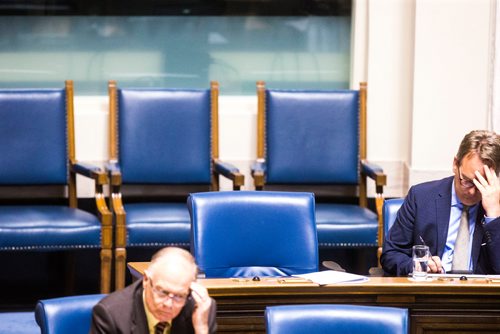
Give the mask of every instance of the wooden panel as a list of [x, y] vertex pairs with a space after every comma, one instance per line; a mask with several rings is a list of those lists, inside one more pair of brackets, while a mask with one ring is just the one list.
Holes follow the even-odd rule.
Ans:
[[[444, 280], [435, 280], [431, 282], [413, 282], [403, 277], [371, 277], [367, 282], [352, 284], [339, 284], [322, 286], [297, 278], [262, 278], [259, 282], [248, 279], [201, 279], [200, 282], [208, 289], [210, 294], [217, 302], [218, 333], [265, 333], [264, 311], [267, 306], [290, 304], [298, 304], [329, 303], [388, 306], [408, 308], [410, 312], [410, 332], [417, 334], [443, 334], [500, 333], [500, 282], [481, 279], [470, 279], [464, 282], [458, 279]], [[135, 277], [140, 277], [148, 263], [129, 263], [129, 268]]]
[[452, 333], [459, 334], [466, 333], [470, 334], [475, 333], [500, 333], [500, 318], [497, 313], [488, 314], [489, 312], [474, 310], [468, 310], [467, 314], [452, 314], [456, 312], [449, 312], [449, 315], [425, 314], [412, 314], [410, 319], [411, 329], [411, 333], [422, 334], [443, 334]]

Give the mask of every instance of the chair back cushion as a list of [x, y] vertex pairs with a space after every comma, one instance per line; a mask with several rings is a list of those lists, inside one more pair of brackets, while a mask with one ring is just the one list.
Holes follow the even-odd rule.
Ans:
[[192, 251], [199, 266], [207, 277], [242, 277], [265, 276], [280, 276], [318, 271], [318, 247], [315, 220], [314, 197], [312, 193], [273, 192], [265, 191], [229, 191], [191, 194], [187, 201], [191, 217], [191, 243]]
[[140, 89], [118, 89], [118, 150], [123, 183], [147, 184], [152, 183], [179, 184], [209, 184], [211, 180], [211, 137], [210, 90]]
[[293, 183], [312, 184], [357, 184], [359, 171], [359, 91], [344, 90], [326, 91], [283, 90], [266, 90], [266, 138], [267, 184]]
[[90, 329], [92, 312], [92, 308], [106, 295], [100, 294], [93, 295], [85, 295], [65, 297], [42, 300], [37, 303], [35, 310], [35, 315], [36, 321], [40, 327], [42, 334], [88, 334]]
[[66, 184], [68, 179], [67, 162], [66, 106], [66, 94], [64, 89], [40, 89], [36, 90], [24, 89], [2, 89], [0, 95], [0, 185], [54, 184]]
[[158, 202], [149, 202], [145, 203], [135, 203], [125, 204], [124, 207], [127, 214], [127, 246], [136, 247], [163, 247], [168, 246], [189, 247], [190, 237], [190, 219], [186, 204], [185, 202], [160, 203]]
[[383, 211], [384, 227], [384, 235], [387, 236], [388, 232], [396, 220], [397, 214], [404, 200], [403, 198], [397, 198], [393, 199], [389, 199], [384, 201]]
[[382, 333], [387, 334], [399, 334], [408, 333], [408, 313], [407, 309], [388, 307], [351, 305], [345, 305], [312, 304], [308, 305], [291, 305], [267, 307], [265, 313], [267, 334], [331, 333], [368, 334]]

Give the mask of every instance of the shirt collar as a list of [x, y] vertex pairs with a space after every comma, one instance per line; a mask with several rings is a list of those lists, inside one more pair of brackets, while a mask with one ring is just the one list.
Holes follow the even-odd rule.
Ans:
[[462, 204], [459, 199], [456, 193], [455, 184], [454, 179], [452, 183], [451, 198], [451, 206], [454, 207], [462, 207]]

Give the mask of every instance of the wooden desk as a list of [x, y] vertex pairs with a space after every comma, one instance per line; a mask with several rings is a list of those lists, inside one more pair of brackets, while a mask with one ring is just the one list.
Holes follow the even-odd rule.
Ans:
[[[410, 333], [458, 333], [500, 333], [500, 283], [487, 281], [483, 279], [463, 281], [458, 280], [446, 281], [435, 280], [431, 282], [416, 283], [410, 281], [406, 278], [374, 277], [367, 282], [351, 284], [339, 284], [323, 286], [290, 277], [283, 282], [271, 278], [254, 281], [247, 279], [203, 279], [199, 281], [208, 289], [210, 294], [217, 302], [217, 317], [219, 332], [265, 333], [264, 312], [266, 306], [290, 304], [335, 303], [403, 307], [409, 309], [410, 319]], [[149, 263], [129, 263], [128, 266], [134, 276], [140, 276]]]

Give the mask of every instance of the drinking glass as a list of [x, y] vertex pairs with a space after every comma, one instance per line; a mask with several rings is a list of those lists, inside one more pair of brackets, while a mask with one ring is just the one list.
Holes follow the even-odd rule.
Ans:
[[426, 281], [428, 277], [427, 268], [428, 270], [428, 262], [430, 254], [429, 251], [429, 247], [425, 245], [414, 245], [412, 250], [413, 266], [413, 279], [416, 281]]

